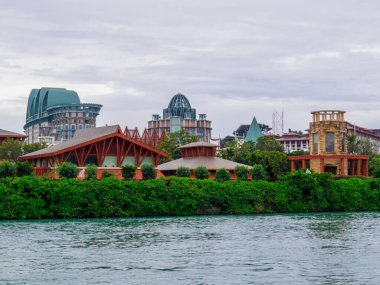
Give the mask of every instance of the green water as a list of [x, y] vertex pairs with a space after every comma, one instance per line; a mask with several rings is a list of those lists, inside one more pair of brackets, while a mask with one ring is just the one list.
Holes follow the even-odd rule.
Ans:
[[219, 216], [122, 219], [21, 221], [0, 221], [0, 284], [201, 284], [380, 284], [380, 213], [329, 213], [327, 214], [281, 215]]

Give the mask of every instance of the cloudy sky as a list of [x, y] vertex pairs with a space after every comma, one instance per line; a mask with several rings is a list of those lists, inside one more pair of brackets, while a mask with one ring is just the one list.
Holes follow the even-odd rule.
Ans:
[[153, 113], [161, 113], [175, 93], [184, 93], [198, 113], [205, 113], [213, 123], [213, 137], [228, 135], [241, 124], [250, 123], [254, 115], [260, 122], [272, 125], [273, 111], [284, 112], [285, 128], [306, 129], [311, 118], [310, 111], [320, 109], [342, 109], [347, 111], [346, 120], [368, 128], [380, 128], [380, 1], [360, 0], [317, 0], [259, 0], [138, 0], [0, 0], [0, 128], [21, 132], [25, 121], [26, 104], [31, 88], [62, 87], [77, 91], [83, 102], [100, 103], [103, 107], [97, 125], [118, 123], [124, 126], [144, 128]]

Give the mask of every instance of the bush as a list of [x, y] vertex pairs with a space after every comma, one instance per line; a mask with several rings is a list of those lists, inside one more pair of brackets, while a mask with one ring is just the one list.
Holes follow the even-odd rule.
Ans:
[[105, 178], [114, 177], [114, 174], [112, 172], [105, 170], [103, 171], [102, 172], [102, 178]]
[[60, 179], [61, 178], [76, 178], [78, 174], [78, 168], [75, 164], [68, 162], [64, 162], [58, 166], [58, 171]]
[[85, 179], [88, 180], [92, 180], [97, 179], [97, 166], [94, 164], [88, 164], [85, 169]]
[[122, 172], [122, 176], [123, 176], [125, 180], [132, 180], [134, 178], [137, 167], [135, 165], [129, 164], [125, 164], [127, 165], [123, 165], [121, 170]]
[[14, 177], [16, 173], [16, 167], [15, 163], [8, 161], [2, 161], [4, 162], [0, 162], [0, 178], [10, 177]]
[[251, 170], [252, 174], [252, 179], [255, 180], [261, 180], [265, 181], [268, 180], [268, 176], [263, 165], [259, 164], [254, 164]]
[[235, 172], [238, 180], [245, 181], [247, 181], [248, 180], [249, 170], [247, 167], [238, 165], [238, 166], [235, 167]]
[[216, 170], [215, 180], [219, 182], [223, 182], [231, 179], [230, 174], [228, 170], [224, 168], [223, 168]]
[[194, 173], [195, 171], [195, 177], [198, 179], [208, 179], [210, 174], [206, 167], [202, 166], [198, 166], [195, 170]]
[[380, 167], [376, 167], [378, 168], [373, 169], [372, 174], [373, 177], [376, 178], [380, 178]]
[[155, 179], [157, 175], [157, 172], [154, 166], [155, 165], [145, 163], [141, 165], [141, 169], [142, 175], [144, 180], [153, 179]]
[[25, 176], [29, 176], [33, 174], [33, 168], [30, 164], [30, 163], [26, 161], [21, 161], [23, 162], [17, 162], [16, 165], [16, 175], [19, 177]]
[[181, 177], [190, 177], [190, 169], [187, 167], [183, 166], [179, 166], [176, 171], [176, 176]]

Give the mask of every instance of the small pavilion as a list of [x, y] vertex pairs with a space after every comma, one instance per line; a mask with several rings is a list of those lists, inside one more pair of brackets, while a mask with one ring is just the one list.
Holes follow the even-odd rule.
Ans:
[[1, 144], [5, 141], [9, 139], [11, 139], [23, 141], [23, 140], [28, 137], [26, 135], [13, 132], [1, 129], [0, 130], [0, 144]]
[[329, 172], [334, 175], [345, 176], [368, 176], [368, 165], [369, 155], [364, 155], [348, 154], [347, 147], [347, 125], [344, 120], [345, 111], [335, 110], [322, 110], [312, 112], [313, 120], [310, 124], [310, 134], [309, 139], [310, 155], [288, 156], [291, 163], [291, 171], [298, 169], [304, 169], [309, 168], [319, 173]]
[[[216, 157], [216, 151], [217, 145], [205, 142], [195, 142], [179, 147], [181, 152], [182, 158], [162, 164], [158, 165], [157, 168], [159, 170], [166, 176], [171, 176], [175, 175], [178, 167], [182, 166], [187, 167], [192, 170], [200, 166], [204, 166], [209, 170], [210, 174], [210, 178], [214, 178], [217, 170], [224, 168], [229, 171], [232, 179], [236, 179], [235, 168], [237, 166], [243, 166], [249, 169], [253, 167], [228, 160]], [[190, 177], [195, 177], [193, 172]]]

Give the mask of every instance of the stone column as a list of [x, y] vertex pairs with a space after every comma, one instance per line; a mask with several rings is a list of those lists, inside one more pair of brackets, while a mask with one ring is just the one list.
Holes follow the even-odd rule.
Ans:
[[361, 168], [360, 161], [362, 160], [357, 159], [356, 174], [358, 176], [360, 176], [361, 172]]
[[320, 161], [320, 173], [324, 173], [324, 158], [321, 158]]
[[294, 172], [295, 170], [295, 161], [293, 160], [291, 160], [291, 172]]

